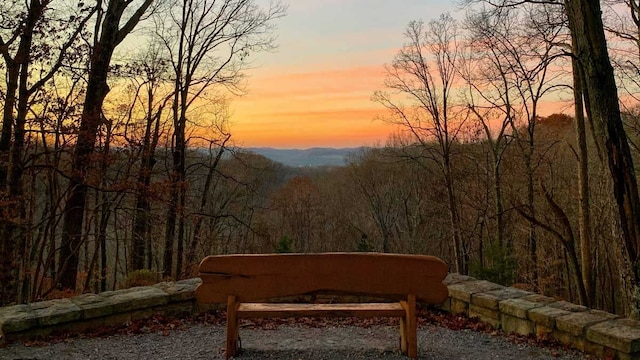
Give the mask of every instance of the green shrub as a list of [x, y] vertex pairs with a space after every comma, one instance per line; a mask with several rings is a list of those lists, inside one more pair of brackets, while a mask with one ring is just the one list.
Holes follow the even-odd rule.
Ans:
[[280, 239], [276, 245], [275, 244], [274, 251], [276, 253], [292, 253], [293, 251], [293, 240], [288, 237], [289, 236], [283, 235]]
[[473, 261], [470, 265], [470, 272], [472, 276], [485, 280], [507, 286], [513, 284], [514, 280], [514, 274], [517, 264], [515, 258], [512, 256], [511, 251], [492, 242], [488, 247], [484, 249], [485, 264], [483, 264], [479, 261]]
[[369, 243], [368, 238], [366, 234], [362, 234], [362, 235], [357, 245], [357, 251], [360, 252], [372, 252], [375, 250], [373, 246]]
[[158, 274], [150, 270], [143, 269], [141, 270], [136, 270], [129, 273], [125, 279], [125, 283], [127, 288], [131, 287], [140, 286], [147, 286], [155, 284], [158, 282]]

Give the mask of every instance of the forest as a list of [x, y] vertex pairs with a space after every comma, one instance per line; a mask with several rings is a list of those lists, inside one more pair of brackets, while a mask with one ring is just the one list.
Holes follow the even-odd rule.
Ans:
[[197, 263], [207, 254], [289, 252], [365, 251], [431, 254], [446, 260], [450, 270], [626, 315], [640, 312], [640, 203], [634, 165], [640, 156], [640, 54], [640, 4], [635, 0], [603, 2], [588, 0], [542, 1], [464, 1], [462, 13], [409, 23], [396, 53], [385, 66], [386, 79], [370, 98], [386, 111], [380, 118], [397, 129], [384, 146], [353, 152], [343, 167], [289, 167], [234, 146], [230, 102], [251, 87], [244, 74], [255, 54], [276, 48], [276, 21], [287, 14], [285, 3], [250, 0], [123, 0], [95, 1], [7, 0], [0, 11], [2, 127], [0, 140], [0, 304], [10, 304], [196, 276]]

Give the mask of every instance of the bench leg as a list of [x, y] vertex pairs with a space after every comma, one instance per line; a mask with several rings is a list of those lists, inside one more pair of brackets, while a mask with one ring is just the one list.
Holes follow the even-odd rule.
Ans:
[[401, 318], [400, 324], [401, 338], [401, 347], [402, 353], [406, 354], [409, 358], [416, 359], [418, 358], [417, 349], [417, 329], [416, 306], [416, 300], [415, 295], [409, 295], [407, 301], [402, 301], [401, 303], [406, 313], [404, 318]]
[[236, 312], [238, 305], [235, 300], [235, 296], [229, 294], [227, 304], [227, 313], [226, 336], [226, 360], [237, 355], [238, 345], [238, 321], [237, 317]]

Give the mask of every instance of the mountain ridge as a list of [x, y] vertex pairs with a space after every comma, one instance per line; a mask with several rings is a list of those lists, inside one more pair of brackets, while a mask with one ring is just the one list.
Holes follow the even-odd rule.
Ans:
[[274, 161], [293, 167], [307, 167], [330, 166], [345, 166], [347, 156], [352, 153], [356, 153], [368, 148], [366, 147], [345, 147], [341, 148], [321, 147], [314, 147], [306, 149], [294, 149], [296, 148], [283, 149], [268, 147], [251, 147], [245, 149], [247, 150], [266, 157]]

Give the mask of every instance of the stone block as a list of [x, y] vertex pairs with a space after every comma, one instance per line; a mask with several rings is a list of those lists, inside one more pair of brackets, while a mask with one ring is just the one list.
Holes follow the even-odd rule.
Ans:
[[524, 300], [520, 299], [508, 299], [500, 302], [499, 307], [500, 311], [505, 314], [523, 319], [528, 319], [528, 311], [535, 308], [541, 307], [544, 305], [541, 303], [537, 303]]
[[113, 306], [113, 312], [118, 313], [138, 310], [157, 306], [167, 304], [169, 299], [169, 295], [157, 287], [150, 286], [148, 287], [138, 287], [114, 291], [103, 292], [100, 295]]
[[499, 303], [504, 300], [511, 299], [519, 298], [533, 294], [529, 292], [509, 287], [505, 287], [497, 290], [489, 291], [471, 295], [471, 303], [479, 306], [496, 310], [500, 309], [499, 308]]
[[[42, 339], [53, 335], [56, 331], [57, 326], [40, 326], [29, 329], [27, 331], [11, 334], [14, 335], [13, 340], [17, 341], [20, 340], [25, 340]], [[65, 324], [70, 324], [69, 322]]]
[[446, 286], [451, 285], [463, 282], [476, 280], [475, 278], [457, 273], [451, 273], [447, 275], [447, 276], [443, 281], [443, 282]]
[[456, 299], [462, 300], [469, 303], [471, 299], [471, 295], [484, 292], [505, 288], [501, 285], [490, 282], [482, 280], [476, 280], [474, 281], [469, 281], [451, 285], [448, 286], [449, 296]]
[[580, 312], [590, 310], [586, 307], [581, 305], [577, 305], [566, 301], [554, 301], [556, 302], [549, 303], [548, 306], [572, 312]]
[[131, 312], [127, 312], [123, 313], [115, 313], [104, 318], [104, 325], [107, 326], [120, 326], [131, 321]]
[[36, 315], [29, 305], [19, 304], [21, 305], [16, 305], [0, 308], [0, 335], [4, 335], [3, 337], [10, 333], [24, 331], [36, 326], [38, 323]]
[[567, 336], [565, 345], [572, 348], [576, 349], [586, 354], [587, 354], [605, 357], [603, 356], [605, 347], [599, 344], [596, 344], [592, 342], [587, 340], [582, 336], [576, 336], [569, 333], [561, 332]]
[[529, 319], [536, 323], [536, 326], [543, 326], [552, 329], [556, 327], [556, 318], [563, 316], [572, 314], [574, 313], [564, 310], [547, 306], [540, 307], [534, 308], [528, 311], [528, 315]]
[[131, 315], [131, 321], [139, 320], [148, 318], [152, 317], [155, 313], [155, 311], [151, 308], [144, 308], [146, 309], [142, 309], [131, 312], [130, 317]]
[[463, 314], [468, 315], [468, 309], [469, 303], [464, 301], [452, 298], [450, 299], [451, 303], [451, 313], [454, 314]]
[[183, 281], [181, 282], [165, 282], [159, 283], [153, 286], [167, 293], [169, 297], [168, 302], [182, 302], [196, 298], [195, 297], [195, 291], [199, 283]]
[[577, 349], [584, 348], [584, 343], [585, 339], [582, 337], [576, 337], [569, 333], [556, 329], [554, 329], [552, 335], [554, 339], [555, 339], [564, 345]]
[[180, 280], [175, 283], [179, 284], [191, 284], [194, 288], [202, 284], [202, 279], [198, 277], [194, 278], [192, 278]]
[[[640, 360], [640, 353], [627, 354], [627, 353], [622, 352], [618, 351], [616, 354], [615, 358], [619, 360]], [[608, 358], [613, 358], [613, 356], [609, 357], [605, 357]]]
[[553, 331], [554, 329], [551, 327], [547, 327], [541, 324], [536, 323], [535, 326], [535, 332], [536, 338], [541, 339], [548, 339], [552, 337]]
[[69, 299], [82, 310], [82, 317], [85, 319], [89, 319], [107, 316], [113, 313], [113, 306], [107, 299], [100, 295], [94, 294], [84, 294]]
[[628, 354], [636, 353], [640, 352], [640, 321], [629, 319], [616, 319], [597, 323], [588, 327], [586, 331], [586, 338], [590, 341], [621, 351]]
[[535, 328], [533, 322], [529, 320], [521, 318], [508, 315], [503, 313], [501, 316], [501, 324], [502, 330], [508, 333], [514, 333], [522, 335], [528, 335], [535, 334]]
[[547, 304], [557, 301], [554, 298], [538, 294], [533, 294], [522, 297], [521, 299], [536, 303], [540, 303]]
[[472, 304], [469, 304], [469, 312], [468, 317], [477, 317], [482, 321], [490, 325], [494, 328], [499, 329], [501, 325], [500, 319], [500, 315], [499, 311], [491, 309], [486, 308]]
[[94, 318], [86, 320], [64, 324], [56, 327], [56, 331], [75, 334], [82, 333], [105, 326], [106, 316], [101, 318]]
[[601, 358], [604, 358], [605, 354], [605, 346], [591, 342], [592, 341], [585, 340], [584, 343], [584, 348], [581, 350], [587, 354], [594, 355]]
[[446, 312], [451, 313], [451, 299], [449, 298], [446, 299], [444, 303], [434, 306]]
[[556, 325], [559, 330], [570, 333], [575, 336], [585, 336], [585, 329], [590, 326], [597, 323], [618, 318], [618, 316], [601, 311], [596, 311], [592, 310], [590, 311], [578, 312], [572, 313], [562, 316], [556, 317]]
[[29, 304], [34, 314], [38, 320], [38, 324], [41, 326], [48, 326], [77, 320], [81, 318], [82, 312], [80, 308], [69, 299], [59, 299], [37, 302]]
[[174, 303], [154, 308], [154, 312], [166, 316], [177, 316], [193, 314], [195, 307], [195, 301], [183, 301], [185, 302]]

